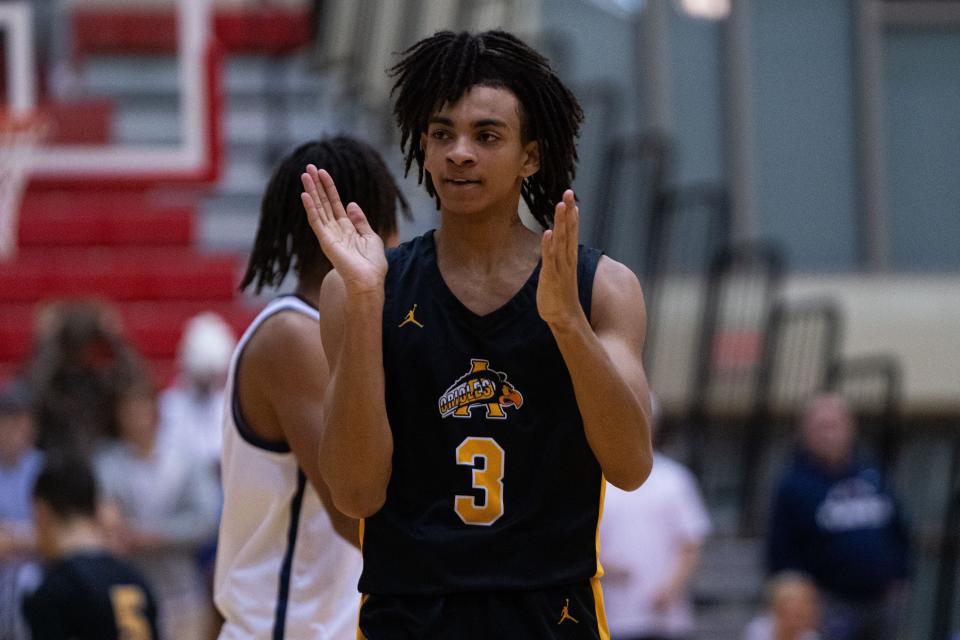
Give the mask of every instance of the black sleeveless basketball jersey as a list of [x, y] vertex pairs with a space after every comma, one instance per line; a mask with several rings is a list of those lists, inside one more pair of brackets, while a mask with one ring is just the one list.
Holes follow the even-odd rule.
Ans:
[[35, 592], [24, 599], [22, 609], [34, 639], [69, 638], [76, 640], [121, 640], [130, 639], [155, 640], [160, 637], [158, 631], [156, 602], [146, 581], [134, 567], [104, 552], [92, 550], [77, 553], [54, 562], [47, 569], [42, 583]]
[[[604, 482], [599, 464], [588, 445], [569, 373], [555, 340], [535, 307], [539, 264], [520, 291], [502, 307], [482, 317], [469, 311], [441, 279], [432, 231], [389, 252], [383, 327], [386, 408], [394, 440], [393, 466], [384, 507], [361, 524], [364, 564], [360, 591], [375, 594], [432, 594], [482, 590], [533, 589], [576, 582], [598, 575], [597, 536]], [[578, 273], [580, 302], [589, 319], [593, 280], [601, 252], [580, 247]]]

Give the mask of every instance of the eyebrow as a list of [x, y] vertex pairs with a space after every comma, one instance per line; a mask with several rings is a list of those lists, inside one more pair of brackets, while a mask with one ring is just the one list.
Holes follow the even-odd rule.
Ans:
[[[473, 128], [492, 127], [506, 128], [509, 126], [504, 121], [492, 118], [488, 118], [475, 121], [471, 124]], [[437, 124], [452, 127], [454, 126], [454, 122], [449, 118], [441, 116], [433, 116], [428, 120], [428, 124]]]

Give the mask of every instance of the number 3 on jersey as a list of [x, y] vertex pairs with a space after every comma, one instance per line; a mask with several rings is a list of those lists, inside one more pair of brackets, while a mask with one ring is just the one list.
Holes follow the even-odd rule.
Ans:
[[455, 495], [455, 511], [464, 523], [469, 525], [490, 526], [503, 515], [503, 475], [505, 452], [494, 439], [486, 437], [467, 437], [456, 449], [456, 464], [472, 467], [472, 487], [483, 492], [483, 497]]

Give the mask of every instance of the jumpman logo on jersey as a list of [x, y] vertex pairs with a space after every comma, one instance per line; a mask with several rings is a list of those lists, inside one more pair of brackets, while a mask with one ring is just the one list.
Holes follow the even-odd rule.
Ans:
[[557, 624], [559, 625], [563, 623], [564, 621], [569, 620], [577, 624], [580, 622], [569, 613], [569, 598], [565, 598], [565, 604], [562, 609], [561, 617]]
[[414, 304], [412, 308], [407, 313], [404, 320], [398, 325], [398, 328], [402, 327], [408, 324], [413, 324], [423, 329], [424, 325], [417, 321], [414, 316], [418, 304]]

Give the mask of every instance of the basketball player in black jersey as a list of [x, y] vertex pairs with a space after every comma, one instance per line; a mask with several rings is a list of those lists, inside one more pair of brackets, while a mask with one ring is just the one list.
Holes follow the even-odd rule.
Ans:
[[154, 640], [158, 639], [156, 603], [144, 579], [134, 568], [107, 553], [96, 519], [96, 492], [93, 474], [83, 461], [51, 458], [37, 477], [33, 491], [38, 552], [49, 562], [42, 584], [24, 603], [24, 617], [28, 622], [33, 640]]
[[[648, 390], [641, 359], [645, 328], [643, 297], [637, 278], [624, 266], [578, 244], [578, 208], [571, 190], [582, 109], [542, 56], [511, 35], [498, 31], [476, 34], [441, 32], [410, 47], [394, 69], [397, 118], [408, 169], [414, 163], [441, 212], [440, 227], [383, 255], [382, 244], [355, 203], [344, 206], [328, 173], [310, 165], [303, 177], [306, 215], [334, 268], [321, 289], [323, 343], [331, 366], [319, 463], [337, 507], [361, 519], [364, 560], [359, 636], [375, 640], [399, 638], [608, 638], [599, 583], [596, 541], [605, 479], [624, 489], [636, 489], [646, 478], [652, 465]], [[521, 196], [545, 231], [537, 234], [523, 226], [517, 213]]]

